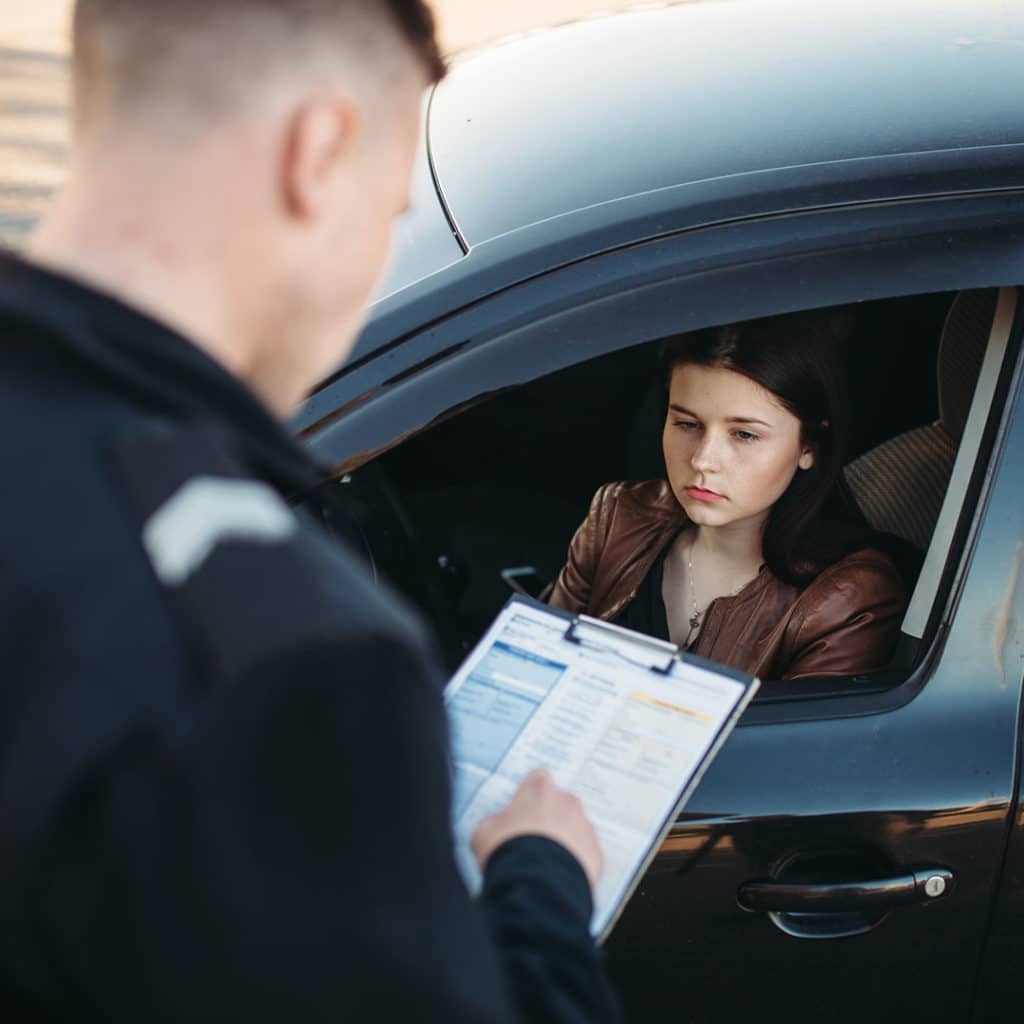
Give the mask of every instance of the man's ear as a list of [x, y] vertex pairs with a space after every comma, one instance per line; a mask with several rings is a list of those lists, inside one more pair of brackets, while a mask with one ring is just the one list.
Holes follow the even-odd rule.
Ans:
[[288, 122], [282, 156], [280, 183], [283, 200], [288, 214], [300, 220], [316, 220], [331, 202], [336, 189], [338, 176], [353, 157], [361, 128], [359, 108], [349, 99], [334, 97], [310, 101], [294, 111]]

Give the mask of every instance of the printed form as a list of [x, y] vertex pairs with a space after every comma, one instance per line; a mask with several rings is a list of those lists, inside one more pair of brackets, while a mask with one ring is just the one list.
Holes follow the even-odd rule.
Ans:
[[703, 767], [707, 754], [757, 685], [674, 659], [667, 673], [652, 670], [648, 651], [620, 631], [595, 635], [584, 626], [577, 627], [578, 642], [567, 638], [568, 619], [552, 611], [516, 601], [509, 603], [446, 688], [446, 701], [451, 725], [454, 768], [454, 816], [458, 862], [472, 892], [482, 883], [468, 842], [480, 819], [506, 805], [521, 780], [534, 768], [546, 767], [559, 785], [578, 795], [598, 833], [604, 854], [604, 874], [594, 894], [593, 934], [601, 935], [616, 916], [654, 844], [659, 842], [688, 784]]

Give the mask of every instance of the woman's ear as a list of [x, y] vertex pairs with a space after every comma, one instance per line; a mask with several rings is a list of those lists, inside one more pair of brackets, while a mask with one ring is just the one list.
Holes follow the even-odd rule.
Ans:
[[[808, 470], [813, 467], [815, 460], [815, 451], [813, 447], [809, 446], [805, 446], [798, 460], [798, 467], [803, 470]], [[830, 421], [826, 419], [821, 421], [820, 428], [823, 433], [827, 431], [830, 427]]]

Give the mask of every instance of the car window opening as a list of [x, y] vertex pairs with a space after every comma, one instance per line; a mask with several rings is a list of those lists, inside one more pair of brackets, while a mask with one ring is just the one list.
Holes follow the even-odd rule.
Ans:
[[[432, 620], [451, 668], [476, 641], [513, 590], [544, 597], [565, 561], [568, 545], [598, 487], [612, 480], [654, 480], [666, 476], [660, 441], [666, 400], [657, 369], [660, 339], [583, 362], [492, 397], [404, 442], [351, 475], [345, 500], [379, 571], [391, 578]], [[887, 669], [861, 676], [796, 681], [803, 695], [895, 686], [907, 678], [923, 653], [922, 644], [974, 469], [983, 451], [982, 436], [1007, 348], [1017, 295], [1012, 288], [883, 299], [834, 311], [850, 321], [840, 352], [849, 397], [850, 429], [842, 476], [868, 524], [893, 539], [892, 553], [907, 583], [907, 605], [899, 644]]]

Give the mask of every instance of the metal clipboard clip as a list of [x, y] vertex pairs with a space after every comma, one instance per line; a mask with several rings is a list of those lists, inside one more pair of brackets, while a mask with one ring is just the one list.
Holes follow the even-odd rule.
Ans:
[[566, 630], [564, 637], [565, 641], [615, 655], [633, 664], [661, 674], [669, 674], [680, 652], [679, 648], [673, 643], [640, 634], [626, 628], [581, 614], [575, 617]]

